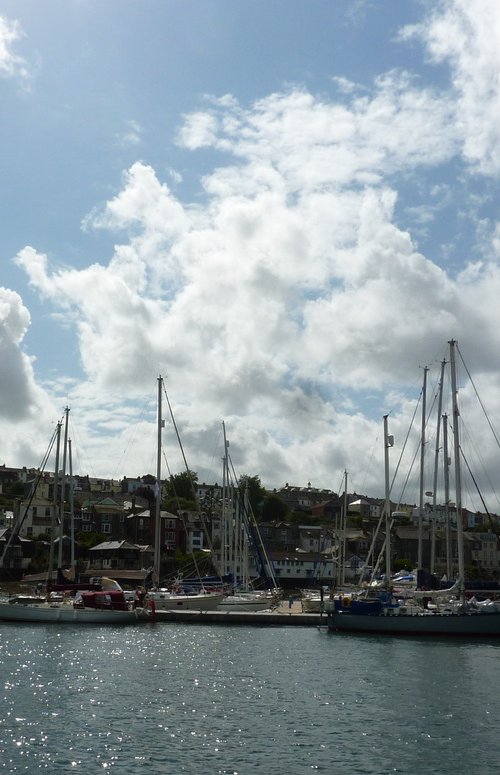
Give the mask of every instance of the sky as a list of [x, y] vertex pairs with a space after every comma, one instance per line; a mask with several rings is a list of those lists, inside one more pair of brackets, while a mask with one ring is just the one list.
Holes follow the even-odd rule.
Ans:
[[[393, 500], [417, 501], [422, 486], [415, 459], [423, 463], [425, 488], [442, 501], [441, 467], [444, 451], [432, 413], [449, 339], [459, 341], [459, 398], [464, 429], [493, 512], [500, 513], [497, 495], [500, 413], [500, 233], [498, 184], [500, 173], [500, 2], [491, 0], [109, 0], [0, 0], [0, 209], [0, 465], [39, 466], [65, 407], [69, 407], [74, 472], [116, 479], [155, 472], [157, 378], [161, 374], [187, 463], [203, 482], [221, 481], [224, 425], [235, 474], [258, 476], [265, 487], [310, 486], [340, 491], [346, 470], [350, 491], [384, 497], [383, 415], [395, 440], [390, 456]], [[182, 455], [168, 412], [162, 446], [167, 474], [183, 471]], [[424, 455], [420, 456], [422, 389], [425, 367], [429, 367]], [[465, 505], [484, 510], [473, 487], [465, 483]]]

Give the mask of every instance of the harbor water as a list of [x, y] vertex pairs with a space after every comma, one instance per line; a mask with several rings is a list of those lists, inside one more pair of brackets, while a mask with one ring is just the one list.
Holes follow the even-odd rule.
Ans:
[[123, 775], [135, 773], [191, 773], [195, 775], [249, 775], [254, 772], [289, 775], [314, 772], [419, 774], [497, 773], [500, 759], [500, 643], [341, 635], [329, 634], [315, 627], [259, 627], [156, 623], [133, 627], [18, 625], [0, 623], [0, 659], [2, 690], [0, 713], [0, 773], [76, 772], [88, 774], [109, 771]]

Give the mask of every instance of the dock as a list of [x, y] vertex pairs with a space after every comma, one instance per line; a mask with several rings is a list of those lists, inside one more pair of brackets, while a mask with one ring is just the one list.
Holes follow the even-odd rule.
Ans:
[[157, 610], [151, 619], [158, 622], [171, 622], [201, 624], [236, 625], [255, 626], [312, 626], [327, 625], [326, 613], [303, 613], [300, 601], [294, 601], [290, 608], [288, 602], [282, 601], [276, 609], [257, 612], [243, 611], [222, 611], [214, 610], [210, 611], [192, 610]]

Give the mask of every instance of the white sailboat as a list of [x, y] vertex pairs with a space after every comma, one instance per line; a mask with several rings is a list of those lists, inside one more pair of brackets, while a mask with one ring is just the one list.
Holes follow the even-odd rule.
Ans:
[[[58, 595], [52, 591], [54, 586], [52, 582], [56, 520], [56, 508], [53, 513], [46, 596], [35, 596], [15, 595], [0, 601], [0, 621], [13, 622], [91, 624], [132, 624], [150, 618], [143, 609], [133, 607], [126, 599], [123, 591], [116, 581], [111, 580], [92, 589], [86, 584], [79, 585], [69, 580], [67, 584], [58, 584]], [[60, 512], [59, 550], [58, 565], [60, 570], [62, 563], [62, 532], [64, 512], [64, 483], [61, 487]], [[57, 504], [57, 482], [59, 463], [60, 432], [62, 423], [58, 421], [56, 433], [57, 444], [54, 491], [54, 500]], [[69, 409], [65, 410], [65, 436], [64, 443], [66, 451]], [[19, 531], [22, 525], [22, 517], [13, 532]], [[65, 475], [65, 462], [63, 468], [63, 483]], [[75, 556], [72, 547], [72, 561]]]
[[[225, 455], [223, 459], [223, 493], [222, 504], [220, 552], [217, 556], [216, 561], [220, 575], [231, 580], [230, 585], [231, 591], [219, 605], [217, 610], [227, 612], [255, 612], [268, 610], [276, 606], [281, 596], [281, 591], [277, 589], [272, 566], [262, 541], [258, 527], [251, 510], [247, 485], [244, 493], [240, 492], [229, 452], [229, 442], [226, 436], [225, 422], [222, 422]], [[260, 559], [259, 563], [262, 575], [261, 582], [265, 581], [270, 588], [266, 589], [255, 589], [252, 584], [258, 577], [255, 571], [255, 562], [257, 554]], [[250, 568], [254, 568], [253, 579]]]
[[[338, 632], [375, 633], [397, 635], [491, 637], [500, 636], [500, 605], [494, 602], [483, 605], [474, 600], [466, 601], [464, 591], [464, 541], [462, 515], [460, 450], [455, 357], [456, 341], [449, 341], [453, 414], [458, 560], [458, 578], [455, 587], [445, 592], [446, 600], [442, 598], [432, 605], [424, 607], [415, 596], [414, 602], [397, 600], [387, 587], [383, 592], [367, 594], [358, 597], [350, 596], [327, 601], [325, 608], [327, 614], [329, 631]], [[388, 463], [388, 452], [393, 440], [387, 433], [387, 415], [384, 420], [385, 475], [386, 487], [385, 509], [386, 527], [385, 550], [386, 560], [386, 579], [391, 579], [390, 510]], [[427, 598], [433, 594], [428, 591]]]
[[170, 588], [160, 586], [161, 574], [161, 491], [162, 433], [164, 425], [162, 409], [162, 403], [164, 386], [161, 374], [157, 381], [157, 456], [155, 522], [154, 560], [151, 576], [156, 579], [156, 585], [148, 585], [144, 603], [147, 610], [154, 615], [159, 611], [190, 610], [206, 611], [216, 609], [225, 597], [224, 591], [213, 592], [202, 589], [197, 592], [189, 593], [183, 591], [181, 584], [174, 582]]
[[262, 590], [264, 591], [237, 592], [226, 596], [222, 602], [218, 605], [217, 610], [229, 612], [241, 612], [245, 611], [254, 612], [269, 610], [276, 607], [282, 595], [277, 592]]
[[142, 609], [132, 608], [125, 598], [123, 590], [104, 591], [84, 591], [73, 598], [66, 598], [62, 600], [45, 599], [34, 603], [32, 599], [25, 603], [19, 598], [0, 602], [0, 620], [6, 622], [19, 622], [69, 624], [133, 624], [150, 619], [149, 615]]

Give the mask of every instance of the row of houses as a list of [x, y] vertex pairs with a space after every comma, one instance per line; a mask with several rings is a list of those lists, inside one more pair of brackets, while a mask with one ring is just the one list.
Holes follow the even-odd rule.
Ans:
[[[76, 504], [73, 510], [73, 529], [75, 533], [98, 533], [107, 538], [91, 556], [94, 569], [123, 566], [127, 561], [142, 567], [151, 554], [154, 537], [154, 519], [149, 500], [136, 494], [155, 484], [153, 478], [126, 479], [117, 482], [81, 477], [77, 480], [91, 489], [77, 491]], [[319, 579], [328, 581], [333, 578], [338, 546], [343, 537], [340, 527], [344, 498], [328, 490], [286, 486], [274, 492], [294, 511], [304, 511], [318, 520], [318, 525], [305, 525], [273, 520], [259, 524], [261, 536], [271, 558], [276, 578], [292, 582]], [[23, 517], [20, 534], [25, 541], [42, 535], [49, 536], [54, 522], [54, 511], [60, 509], [54, 500], [54, 477], [27, 469], [10, 469], [0, 466], [0, 488], [4, 482], [21, 481], [31, 493], [17, 504], [17, 510]], [[163, 553], [172, 554], [178, 551], [185, 554], [209, 549], [217, 555], [221, 545], [221, 523], [216, 508], [205, 521], [199, 513], [183, 512], [178, 515], [161, 512], [161, 545]], [[374, 522], [380, 517], [383, 501], [352, 493], [348, 497], [350, 515], [359, 515], [358, 528], [345, 528], [346, 564], [353, 569], [366, 558], [372, 539]], [[496, 575], [500, 572], [500, 555], [496, 536], [494, 532], [466, 533], [466, 563], [479, 569], [483, 574]], [[418, 549], [418, 515], [414, 505], [402, 507], [394, 505], [405, 524], [396, 525], [392, 541], [394, 557], [407, 561], [408, 569], [416, 565]], [[446, 571], [446, 546], [443, 515], [438, 515], [435, 561], [437, 572]], [[217, 505], [222, 497], [222, 488], [217, 485], [199, 484], [196, 490], [200, 503], [209, 500]], [[424, 566], [430, 557], [429, 525], [431, 513], [428, 505], [424, 517]], [[464, 529], [472, 529], [482, 516], [463, 511]], [[68, 536], [71, 530], [69, 512], [65, 510], [63, 532]], [[0, 513], [0, 528], [9, 526], [9, 517]], [[257, 564], [251, 559], [251, 574], [258, 574]], [[24, 544], [23, 554], [29, 554]]]

